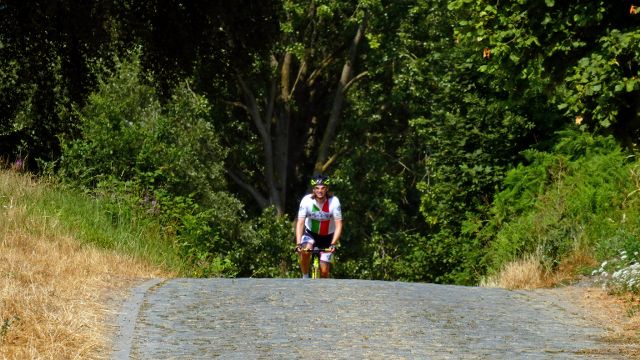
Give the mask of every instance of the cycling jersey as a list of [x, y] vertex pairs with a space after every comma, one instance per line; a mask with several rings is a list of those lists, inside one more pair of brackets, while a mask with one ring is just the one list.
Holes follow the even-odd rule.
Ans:
[[301, 201], [298, 214], [298, 218], [305, 218], [305, 227], [313, 233], [323, 236], [333, 234], [335, 230], [335, 220], [342, 220], [341, 206], [339, 199], [335, 196], [327, 198], [323, 204], [318, 205], [315, 199], [313, 199], [311, 194], [307, 194]]

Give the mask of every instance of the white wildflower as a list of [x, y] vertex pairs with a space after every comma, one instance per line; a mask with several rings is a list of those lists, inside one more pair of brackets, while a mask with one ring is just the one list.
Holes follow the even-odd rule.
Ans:
[[616, 279], [620, 278], [623, 274], [624, 276], [624, 269], [621, 269], [616, 271], [612, 274], [612, 276], [615, 280]]

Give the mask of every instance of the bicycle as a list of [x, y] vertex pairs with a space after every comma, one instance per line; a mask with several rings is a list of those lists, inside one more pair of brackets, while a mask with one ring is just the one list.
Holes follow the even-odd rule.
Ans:
[[[295, 251], [298, 253], [302, 252], [311, 253], [310, 267], [309, 271], [312, 279], [320, 279], [320, 252], [332, 252], [331, 248], [322, 249], [315, 247], [312, 249], [302, 249], [296, 246]], [[334, 250], [335, 252], [335, 247]]]

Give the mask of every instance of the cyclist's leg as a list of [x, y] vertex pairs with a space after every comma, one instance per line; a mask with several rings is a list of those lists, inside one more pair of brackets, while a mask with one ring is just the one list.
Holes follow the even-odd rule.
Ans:
[[[300, 269], [304, 277], [309, 275], [310, 262], [311, 258], [311, 251], [300, 251]], [[312, 250], [315, 242], [313, 238], [305, 234], [304, 234], [301, 239], [302, 250]]]
[[[330, 258], [329, 261], [320, 261], [320, 277], [323, 278], [329, 278], [330, 272], [331, 263], [330, 262]], [[329, 255], [330, 256], [331, 256], [330, 252]]]
[[[334, 253], [327, 251], [321, 251], [319, 255], [320, 259], [320, 278], [328, 278], [330, 273], [331, 259]], [[332, 235], [324, 236], [317, 241], [317, 246], [322, 249], [328, 249], [331, 245]]]

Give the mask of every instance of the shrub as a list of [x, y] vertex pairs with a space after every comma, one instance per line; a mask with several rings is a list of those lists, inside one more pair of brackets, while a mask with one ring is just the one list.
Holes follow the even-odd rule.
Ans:
[[236, 249], [236, 242], [245, 226], [242, 222], [243, 212], [242, 204], [226, 191], [223, 163], [226, 153], [210, 123], [209, 104], [205, 98], [192, 92], [186, 84], [179, 86], [166, 104], [162, 104], [154, 89], [148, 84], [153, 80], [142, 73], [137, 51], [124, 61], [116, 60], [114, 69], [99, 77], [99, 87], [89, 98], [86, 106], [76, 112], [82, 121], [80, 126], [81, 138], [63, 140], [63, 155], [60, 162], [60, 174], [86, 190], [101, 197], [110, 198], [115, 207], [124, 202], [143, 209], [160, 218], [168, 234], [175, 238], [175, 246], [193, 269], [193, 274], [198, 276], [221, 275], [233, 276], [239, 273], [239, 264], [227, 255]]
[[598, 277], [598, 281], [602, 284], [604, 288], [615, 293], [630, 292], [640, 294], [640, 253], [637, 251], [630, 253], [622, 249], [617, 256], [601, 263], [600, 267], [592, 272], [592, 275]]
[[209, 122], [209, 105], [205, 98], [191, 92], [186, 84], [177, 88], [168, 103], [162, 106], [153, 88], [143, 83], [138, 56], [135, 52], [130, 60], [116, 63], [116, 69], [105, 78], [100, 78], [99, 90], [90, 95], [87, 105], [79, 113], [82, 138], [63, 141], [63, 155], [60, 166], [61, 174], [87, 188], [94, 188], [101, 182], [110, 182], [114, 179], [133, 182], [143, 190], [151, 191], [161, 189], [177, 196], [189, 196], [204, 204], [215, 204], [215, 193], [225, 189], [223, 163], [227, 152], [221, 147], [218, 137]]
[[624, 241], [616, 240], [623, 232], [636, 233], [633, 223], [638, 221], [638, 213], [634, 195], [627, 197], [635, 188], [631, 170], [635, 166], [628, 154], [623, 152], [612, 137], [596, 136], [576, 131], [560, 132], [560, 139], [550, 152], [530, 150], [524, 152], [530, 164], [519, 166], [508, 173], [503, 184], [503, 190], [496, 195], [491, 211], [492, 218], [481, 231], [481, 236], [488, 240], [488, 250], [485, 259], [489, 273], [495, 273], [508, 263], [525, 257], [529, 254], [539, 256], [547, 271], [555, 269], [564, 257], [575, 250], [588, 249], [596, 250], [600, 259], [618, 251]]

